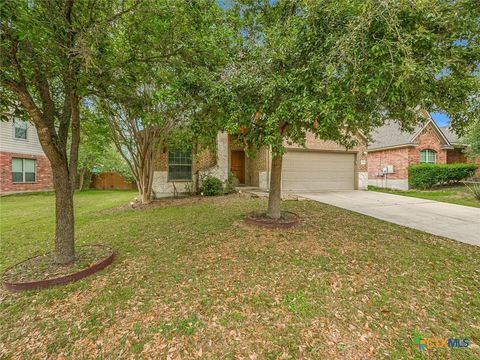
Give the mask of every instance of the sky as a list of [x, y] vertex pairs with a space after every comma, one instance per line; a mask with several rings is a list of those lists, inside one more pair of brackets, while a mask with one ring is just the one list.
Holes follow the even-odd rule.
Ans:
[[438, 126], [444, 126], [449, 125], [450, 120], [448, 116], [446, 114], [435, 112], [430, 113], [430, 114], [435, 122], [436, 122]]

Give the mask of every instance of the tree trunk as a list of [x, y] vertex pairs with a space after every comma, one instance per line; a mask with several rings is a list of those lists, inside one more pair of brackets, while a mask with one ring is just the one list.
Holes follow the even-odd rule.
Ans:
[[83, 189], [85, 177], [86, 168], [82, 168], [79, 173], [78, 188], [78, 190], [82, 191]]
[[280, 219], [281, 191], [281, 177], [283, 157], [282, 155], [277, 155], [272, 158], [271, 174], [270, 181], [270, 188], [269, 193], [268, 208], [266, 214], [267, 217], [274, 219]]
[[92, 179], [92, 172], [88, 170], [86, 170], [84, 177], [82, 190], [86, 190], [90, 188], [90, 186]]
[[149, 163], [149, 161], [145, 161], [143, 166], [139, 169], [138, 174], [139, 172], [139, 178], [136, 182], [138, 187], [140, 200], [142, 204], [146, 204], [151, 201], [153, 178], [152, 180], [153, 174], [153, 164]]
[[139, 154], [139, 158], [138, 163], [140, 164], [137, 172], [138, 174], [138, 179], [136, 179], [137, 185], [139, 190], [140, 200], [143, 204], [149, 203], [152, 199], [152, 194], [154, 166], [154, 160], [156, 147], [151, 143], [147, 143], [142, 145], [142, 150]]
[[68, 264], [73, 262], [75, 258], [74, 233], [74, 220], [73, 191], [73, 186], [69, 178], [69, 174], [66, 163], [61, 165], [52, 166], [52, 170], [55, 190], [56, 204], [55, 203], [56, 226], [55, 249], [55, 259], [58, 264]]

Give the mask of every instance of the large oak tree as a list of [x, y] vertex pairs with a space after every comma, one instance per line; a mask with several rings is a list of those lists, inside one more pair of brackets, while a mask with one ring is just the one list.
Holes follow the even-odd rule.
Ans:
[[411, 129], [420, 119], [418, 109], [441, 111], [449, 115], [453, 126], [458, 130], [479, 113], [478, 97], [471, 96], [479, 91], [479, 60], [480, 8], [475, 0], [451, 1], [436, 0], [422, 1], [333, 0], [305, 1], [300, 0], [276, 1], [245, 1], [237, 2], [231, 9], [232, 26], [237, 29], [236, 48], [232, 62], [222, 82], [225, 116], [231, 131], [237, 131], [248, 143], [271, 146], [273, 154], [268, 209], [266, 215], [272, 218], [280, 218], [282, 156], [285, 141], [302, 144], [308, 131], [325, 140], [332, 140], [348, 147], [353, 145], [358, 131], [368, 134], [372, 128], [379, 126], [387, 119], [395, 119], [406, 129]]

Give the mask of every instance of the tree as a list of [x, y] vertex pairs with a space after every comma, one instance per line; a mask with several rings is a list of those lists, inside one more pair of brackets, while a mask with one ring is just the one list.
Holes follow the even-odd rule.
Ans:
[[468, 157], [474, 159], [480, 158], [480, 119], [476, 119], [467, 130], [464, 137], [461, 138], [461, 142], [467, 146], [465, 152]]
[[83, 110], [83, 116], [81, 134], [81, 138], [79, 147], [78, 170], [78, 189], [82, 190], [89, 185], [92, 174], [98, 174], [104, 172], [114, 172], [119, 174], [127, 180], [134, 180], [130, 168], [116, 148], [113, 142], [109, 127], [104, 118], [99, 117], [88, 108]]
[[[222, 22], [223, 13], [215, 2], [207, 1], [190, 2], [180, 1], [156, 2], [141, 4], [136, 14], [118, 24], [115, 36], [105, 48], [102, 62], [113, 66], [114, 71], [103, 75], [100, 95], [97, 97], [96, 110], [102, 113], [110, 127], [115, 144], [129, 165], [134, 176], [139, 190], [139, 199], [143, 204], [151, 201], [154, 161], [158, 149], [164, 147], [175, 131], [193, 129], [192, 122], [202, 116], [211, 116], [212, 112], [207, 100], [211, 98], [209, 92], [219, 74], [220, 64], [224, 56], [225, 29]], [[206, 127], [196, 127], [204, 132], [209, 132]]]
[[97, 117], [87, 109], [84, 108], [81, 132], [81, 137], [79, 145], [78, 166], [78, 179], [77, 183], [78, 189], [82, 190], [87, 182], [92, 170], [104, 157], [109, 144], [111, 141], [109, 137], [108, 126], [102, 121], [103, 119]]
[[36, 127], [41, 145], [51, 164], [56, 201], [55, 210], [56, 218], [55, 253], [56, 263], [69, 264], [75, 260], [73, 195], [76, 181], [81, 122], [80, 109], [82, 98], [92, 90], [90, 85], [97, 76], [92, 65], [101, 50], [98, 45], [107, 38], [113, 24], [122, 16], [131, 12], [137, 6], [135, 1], [116, 1], [106, 0], [88, 1], [69, 0], [54, 2], [45, 0], [31, 1], [18, 1], [4, 2], [1, 7], [1, 41], [0, 45], [1, 59], [0, 82], [2, 89], [0, 95], [3, 108], [17, 108], [27, 114]]
[[[134, 177], [139, 191], [139, 199], [143, 205], [151, 201], [152, 193], [154, 162], [158, 150], [164, 143], [166, 138], [175, 127], [176, 123], [170, 118], [162, 118], [161, 113], [147, 107], [146, 101], [136, 101], [145, 107], [138, 108], [133, 105], [134, 101], [141, 99], [143, 95], [139, 95], [137, 99], [125, 98], [112, 102], [102, 101], [100, 106], [101, 112], [105, 115], [110, 126], [114, 141], [117, 149], [129, 166]], [[145, 93], [144, 97], [149, 97]]]
[[366, 0], [280, 1], [246, 1], [235, 4], [231, 9], [232, 26], [236, 29], [236, 51], [221, 84], [224, 114], [229, 129], [240, 134], [247, 143], [270, 146], [272, 150], [270, 193], [266, 215], [277, 220], [280, 216], [282, 158], [285, 141], [303, 145], [307, 131], [324, 140], [332, 140], [347, 147], [354, 145], [359, 130], [366, 134], [389, 118], [398, 121], [404, 129], [411, 130], [420, 118], [418, 109], [441, 111], [449, 115], [455, 128], [460, 129], [479, 112], [479, 105], [471, 95], [479, 91], [479, 79], [476, 73], [480, 58], [478, 42], [480, 6], [474, 1], [381, 1]]

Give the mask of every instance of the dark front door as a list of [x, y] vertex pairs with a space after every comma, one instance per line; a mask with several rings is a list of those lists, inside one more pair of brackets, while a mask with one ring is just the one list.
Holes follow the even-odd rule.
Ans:
[[245, 155], [244, 151], [235, 151], [235, 150], [231, 152], [231, 167], [230, 169], [232, 173], [236, 176], [239, 181], [240, 184], [245, 184]]

